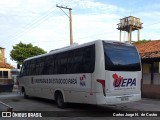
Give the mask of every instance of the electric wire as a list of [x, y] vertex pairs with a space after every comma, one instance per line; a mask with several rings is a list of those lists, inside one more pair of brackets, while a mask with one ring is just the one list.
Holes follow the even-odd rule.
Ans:
[[[9, 43], [15, 39], [19, 38], [20, 37], [26, 33], [24, 32], [27, 32], [31, 30], [44, 22], [50, 14], [52, 14], [55, 10], [54, 8], [54, 10], [50, 11], [51, 9], [53, 9], [53, 7], [49, 9], [50, 10], [47, 10], [51, 12], [48, 13], [43, 16], [42, 16], [39, 18], [35, 20], [34, 21], [32, 24], [28, 25], [27, 24], [25, 28], [24, 26], [25, 30], [20, 33], [17, 32], [15, 35], [16, 36], [11, 37], [11, 39], [8, 39], [10, 40], [4, 42], [4, 44], [5, 44]], [[107, 32], [105, 33], [101, 33], [88, 36], [80, 38], [78, 38], [78, 40], [81, 39], [83, 39], [95, 36], [100, 35], [106, 34], [111, 32]], [[157, 24], [160, 24], [160, 22], [158, 22], [154, 23], [147, 26], [150, 26]]]
[[[13, 44], [14, 40], [15, 39], [16, 39], [22, 36], [27, 32], [32, 30], [32, 29], [36, 27], [45, 21], [48, 17], [50, 15], [56, 12], [55, 10], [57, 9], [55, 7], [54, 10], [52, 6], [51, 8], [47, 10], [45, 13], [47, 14], [45, 14], [37, 18], [30, 24], [28, 24], [23, 28], [25, 28], [20, 34], [19, 32], [15, 33], [15, 35], [10, 37], [7, 41], [4, 41], [3, 44], [11, 43], [12, 42]], [[64, 3], [62, 2], [60, 3], [58, 4], [60, 4]], [[46, 12], [50, 12], [48, 13], [46, 13]], [[52, 11], [50, 10], [53, 9]]]
[[36, 19], [36, 21], [29, 26], [29, 25], [26, 26], [24, 30], [20, 33], [18, 32], [13, 36], [8, 39], [9, 40], [3, 43], [6, 44], [12, 41], [14, 41], [14, 39], [16, 39], [22, 36], [27, 32], [31, 30], [42, 23], [44, 22], [42, 21], [45, 21], [50, 14], [54, 12], [52, 11], [50, 12], [44, 16], [38, 19]]

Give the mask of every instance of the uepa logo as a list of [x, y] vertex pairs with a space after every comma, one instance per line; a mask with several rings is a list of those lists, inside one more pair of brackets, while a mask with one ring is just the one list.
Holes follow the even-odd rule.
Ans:
[[120, 87], [124, 87], [122, 88], [127, 87], [135, 87], [136, 85], [136, 78], [131, 79], [133, 78], [123, 78], [122, 76], [118, 76], [116, 73], [112, 75], [113, 80], [114, 78], [113, 85], [115, 88]]

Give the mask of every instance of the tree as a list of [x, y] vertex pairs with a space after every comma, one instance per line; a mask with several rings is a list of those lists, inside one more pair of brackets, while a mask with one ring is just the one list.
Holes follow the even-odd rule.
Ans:
[[15, 45], [14, 47], [13, 45], [13, 48], [10, 53], [10, 55], [11, 59], [16, 61], [18, 65], [19, 64], [21, 65], [25, 59], [31, 57], [42, 54], [46, 53], [47, 52], [43, 50], [43, 49], [36, 46], [34, 46], [30, 43], [31, 44], [25, 44], [21, 42], [20, 43]]
[[139, 41], [132, 43], [136, 45], [139, 44], [151, 41], [152, 40], [148, 40], [144, 39], [143, 40], [139, 40]]

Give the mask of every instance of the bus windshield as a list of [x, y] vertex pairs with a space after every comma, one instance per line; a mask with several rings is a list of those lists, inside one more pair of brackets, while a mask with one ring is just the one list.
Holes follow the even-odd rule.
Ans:
[[104, 51], [105, 59], [105, 68], [106, 70], [117, 71], [140, 71], [141, 69], [140, 65], [140, 61], [138, 53], [135, 47], [134, 46], [130, 46], [125, 44], [107, 43], [103, 42]]

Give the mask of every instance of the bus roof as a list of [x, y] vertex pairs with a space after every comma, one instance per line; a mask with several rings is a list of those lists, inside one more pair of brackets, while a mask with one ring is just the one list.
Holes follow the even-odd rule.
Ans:
[[80, 44], [81, 45], [75, 44], [74, 44], [70, 46], [65, 47], [53, 50], [50, 51], [50, 52], [36, 56], [25, 59], [24, 61], [26, 61], [37, 58], [50, 55], [53, 54], [59, 53], [62, 52], [69, 50], [73, 50], [74, 49], [83, 47], [94, 44], [100, 42], [105, 41], [107, 43], [120, 44], [132, 46], [132, 45], [128, 43], [118, 42], [120, 41], [106, 40], [96, 40], [91, 42]]

